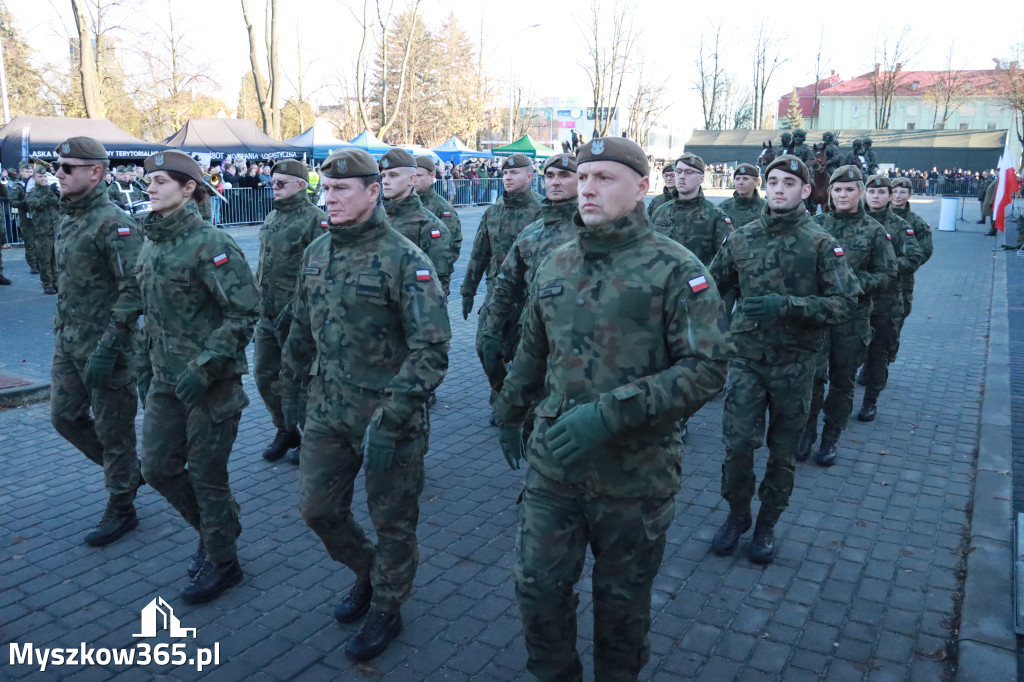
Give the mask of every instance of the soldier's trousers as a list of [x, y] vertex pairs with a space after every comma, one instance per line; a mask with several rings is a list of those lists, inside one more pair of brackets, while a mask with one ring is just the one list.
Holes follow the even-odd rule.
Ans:
[[[869, 319], [863, 317], [829, 327], [822, 352], [817, 356], [810, 410], [807, 421], [807, 431], [816, 431], [818, 417], [823, 407], [825, 413], [822, 439], [837, 440], [847, 425], [849, 417], [853, 410], [856, 372], [865, 359], [872, 334]], [[826, 381], [828, 385], [827, 398], [825, 392]]]
[[873, 337], [866, 356], [864, 373], [865, 377], [865, 385], [864, 402], [876, 402], [880, 393], [886, 388], [888, 376], [888, 367], [895, 357], [899, 344], [899, 331], [902, 321], [902, 315], [872, 315], [871, 324], [873, 331]]
[[76, 361], [58, 353], [54, 358], [51, 370], [51, 386], [50, 399], [51, 421], [57, 432], [93, 462], [103, 467], [105, 485], [111, 506], [124, 508], [132, 504], [138, 485], [139, 466], [136, 451], [135, 417], [137, 412], [138, 400], [134, 377], [126, 367], [116, 367], [110, 381], [103, 388], [89, 389], [82, 380], [86, 361]]
[[57, 282], [57, 277], [55, 257], [55, 240], [53, 232], [44, 232], [37, 235], [35, 247], [37, 268], [39, 269], [40, 279], [43, 287], [50, 286], [56, 286]]
[[[284, 340], [279, 337], [275, 328], [275, 321], [268, 317], [262, 315], [255, 328], [254, 347], [254, 381], [272, 419], [274, 425], [279, 431], [285, 427], [280, 397], [273, 388], [279, 377]], [[300, 424], [304, 423], [307, 394], [305, 383], [301, 393]]]
[[912, 310], [913, 294], [912, 288], [902, 290], [903, 311], [897, 330], [897, 337], [895, 347], [890, 362], [894, 361], [900, 346], [902, 330], [906, 320]]
[[351, 510], [354, 483], [362, 464], [361, 440], [309, 418], [304, 431], [300, 459], [300, 510], [306, 523], [320, 538], [330, 557], [346, 566], [359, 576], [370, 575], [373, 591], [371, 609], [395, 613], [410, 597], [419, 556], [416, 532], [419, 515], [419, 498], [424, 486], [424, 457], [427, 447], [427, 435], [398, 443], [392, 468], [381, 472], [365, 471], [365, 484], [370, 518], [377, 535], [377, 544], [372, 543], [353, 517]]
[[33, 223], [30, 219], [25, 217], [26, 211], [22, 210], [19, 226], [24, 248], [26, 262], [29, 266], [30, 270], [38, 270], [38, 264], [36, 260], [36, 236]]
[[230, 489], [227, 465], [237, 432], [241, 414], [248, 401], [239, 377], [217, 380], [196, 403], [187, 406], [175, 396], [175, 385], [154, 378], [148, 394], [143, 423], [143, 473], [148, 483], [163, 496], [201, 536], [210, 560], [218, 563], [232, 560], [236, 555], [236, 535], [239, 528], [238, 517], [240, 509]]
[[628, 500], [585, 494], [581, 489], [562, 485], [530, 469], [527, 473], [516, 543], [517, 557], [513, 572], [528, 654], [527, 669], [541, 681], [582, 681], [583, 671], [577, 649], [577, 595], [573, 588], [582, 575], [588, 544], [595, 559], [592, 576], [594, 612], [594, 674], [597, 681], [635, 681], [650, 655], [649, 633], [652, 584], [660, 568], [666, 541], [666, 534], [675, 514], [674, 499]]
[[723, 413], [723, 442], [726, 450], [722, 470], [721, 494], [735, 513], [748, 512], [755, 488], [754, 453], [765, 441], [765, 413], [768, 412], [767, 434], [768, 460], [758, 492], [761, 503], [761, 513], [773, 523], [787, 506], [793, 488], [796, 451], [809, 414], [816, 355], [804, 361], [780, 365], [769, 365], [738, 357], [730, 362]]

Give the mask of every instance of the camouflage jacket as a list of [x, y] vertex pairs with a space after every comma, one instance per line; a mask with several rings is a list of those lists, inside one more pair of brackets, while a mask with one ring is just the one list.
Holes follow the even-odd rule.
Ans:
[[692, 199], [676, 198], [673, 202], [664, 204], [656, 210], [652, 218], [654, 229], [680, 243], [694, 253], [705, 266], [711, 262], [721, 245], [733, 228], [732, 220], [717, 207], [704, 197], [703, 190], [699, 188], [697, 196]]
[[902, 292], [913, 290], [913, 274], [923, 261], [924, 255], [917, 242], [914, 229], [888, 207], [879, 211], [868, 211], [867, 215], [882, 224], [890, 238], [896, 256], [898, 272], [896, 286], [881, 292], [875, 297], [874, 312], [884, 314], [901, 315], [903, 306], [902, 301]]
[[826, 169], [829, 174], [830, 175], [843, 164], [843, 155], [837, 142], [825, 143], [826, 155]]
[[142, 299], [134, 276], [136, 262], [143, 244], [142, 233], [133, 220], [110, 203], [102, 186], [98, 186], [75, 202], [66, 196], [60, 200], [62, 216], [55, 242], [58, 293], [55, 320], [55, 347], [60, 354], [78, 360], [87, 359], [100, 343], [127, 355], [131, 355], [130, 338]]
[[147, 197], [139, 188], [134, 185], [129, 183], [122, 185], [118, 180], [109, 185], [107, 189], [107, 195], [111, 202], [123, 209], [128, 209], [133, 202], [145, 200]]
[[496, 277], [493, 281], [488, 303], [481, 309], [480, 334], [498, 339], [503, 338], [505, 329], [518, 322], [525, 304], [528, 288], [534, 278], [537, 268], [545, 256], [557, 247], [575, 238], [576, 228], [573, 219], [578, 206], [577, 199], [556, 203], [544, 198], [541, 208], [542, 218], [525, 227], [512, 245]]
[[895, 253], [884, 229], [878, 222], [867, 216], [864, 209], [853, 212], [831, 212], [818, 215], [813, 218], [817, 225], [836, 240], [843, 249], [845, 260], [856, 276], [862, 291], [855, 309], [851, 310], [851, 318], [869, 317], [872, 309], [872, 294], [895, 284], [897, 269]]
[[26, 199], [27, 207], [31, 214], [33, 225], [40, 230], [47, 229], [52, 230], [55, 234], [60, 218], [60, 208], [59, 204], [61, 197], [59, 191], [55, 185], [40, 185], [36, 184], [27, 194]]
[[259, 313], [259, 292], [250, 268], [238, 246], [228, 234], [201, 219], [195, 202], [189, 201], [165, 218], [155, 211], [145, 218], [144, 227], [147, 238], [140, 253], [136, 274], [142, 294], [145, 329], [149, 337], [148, 353], [154, 377], [163, 382], [174, 383], [187, 366], [211, 381], [243, 374], [248, 371], [245, 350], [251, 339]]
[[[742, 227], [729, 237], [709, 268], [724, 296], [735, 290], [741, 303], [732, 316], [731, 329], [738, 356], [770, 365], [782, 365], [805, 360], [821, 349], [826, 326], [847, 320], [861, 290], [855, 275], [846, 262], [843, 250], [833, 238], [817, 227], [801, 205], [788, 213], [774, 213], [768, 206], [757, 221]], [[742, 299], [778, 293], [788, 298], [789, 310], [782, 318], [761, 323], [750, 319], [743, 312]]]
[[[538, 397], [535, 426], [525, 454], [532, 468], [551, 480], [581, 487], [588, 494], [634, 499], [670, 497], [680, 489], [682, 446], [677, 422], [693, 414], [724, 386], [727, 362], [734, 353], [722, 301], [705, 267], [691, 253], [676, 242], [652, 230], [641, 202], [631, 213], [610, 224], [586, 228], [577, 216], [578, 238], [555, 249], [537, 268], [524, 315], [522, 338], [509, 375], [494, 402], [499, 424], [521, 424], [533, 399]], [[590, 452], [584, 460], [568, 466], [549, 452], [544, 435], [558, 417], [576, 405], [596, 402], [614, 438]]]
[[431, 259], [438, 279], [446, 296], [448, 291], [454, 262], [452, 258], [453, 246], [451, 234], [446, 225], [424, 207], [416, 193], [412, 192], [409, 196], [402, 199], [385, 201], [384, 205], [391, 227], [418, 246]]
[[285, 393], [296, 394], [304, 378], [311, 375], [307, 413], [311, 419], [359, 439], [371, 419], [376, 420], [385, 436], [402, 441], [429, 430], [426, 398], [441, 382], [447, 370], [450, 330], [442, 291], [436, 279], [432, 263], [418, 247], [389, 226], [384, 210], [379, 207], [368, 221], [350, 227], [328, 226], [328, 233], [317, 238], [304, 252], [293, 310], [294, 320], [282, 354], [281, 378]]
[[906, 221], [914, 231], [914, 235], [922, 252], [922, 260], [920, 265], [922, 265], [930, 259], [933, 253], [933, 247], [932, 230], [929, 224], [919, 215], [910, 210], [909, 204], [900, 209], [890, 205], [890, 210], [898, 216]]
[[431, 187], [426, 191], [419, 193], [420, 200], [426, 209], [444, 222], [450, 232], [452, 240], [452, 266], [459, 259], [463, 238], [460, 218], [454, 208], [446, 199], [442, 197]]
[[498, 271], [514, 241], [524, 227], [540, 218], [541, 198], [529, 188], [520, 193], [514, 194], [506, 193], [494, 204], [486, 209], [481, 219], [475, 239], [470, 259], [460, 292], [462, 296], [474, 296], [484, 274], [489, 280], [497, 276]]
[[801, 160], [809, 169], [812, 167], [813, 159], [813, 153], [810, 147], [805, 144], [798, 144], [793, 147], [791, 154]]
[[273, 319], [288, 306], [294, 296], [303, 251], [314, 239], [322, 234], [328, 219], [327, 214], [308, 201], [304, 192], [297, 192], [286, 199], [274, 201], [274, 208], [266, 218], [259, 232], [260, 244], [260, 255], [256, 273], [256, 281], [260, 288], [262, 315]]
[[735, 190], [732, 197], [725, 200], [717, 206], [729, 217], [734, 228], [740, 227], [759, 218], [762, 211], [767, 204], [765, 200], [756, 189], [751, 197], [742, 197]]
[[663, 188], [662, 193], [652, 198], [647, 207], [647, 214], [649, 218], [653, 216], [655, 210], [666, 203], [674, 201], [677, 197], [677, 193], [675, 189], [667, 186]]
[[24, 182], [20, 180], [10, 180], [8, 188], [8, 195], [12, 207], [23, 213], [28, 210], [26, 202], [27, 193]]

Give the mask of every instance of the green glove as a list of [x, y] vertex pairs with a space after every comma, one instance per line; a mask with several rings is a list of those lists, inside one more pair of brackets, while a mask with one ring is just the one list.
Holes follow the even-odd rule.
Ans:
[[500, 340], [491, 337], [483, 336], [481, 340], [480, 356], [485, 374], [489, 377], [503, 376], [505, 373], [502, 352], [502, 344]]
[[178, 377], [178, 383], [175, 390], [175, 394], [181, 401], [187, 405], [192, 405], [199, 401], [205, 393], [209, 385], [189, 365]]
[[292, 315], [288, 307], [277, 316], [275, 323], [275, 331], [278, 338], [283, 339], [287, 338], [293, 319]]
[[382, 472], [391, 468], [396, 450], [396, 442], [380, 433], [377, 427], [372, 422], [366, 429], [363, 441], [363, 450], [365, 467], [367, 471]]
[[301, 407], [298, 395], [282, 395], [281, 399], [284, 427], [285, 430], [290, 433], [297, 431], [300, 419]]
[[144, 411], [153, 376], [151, 372], [144, 373], [140, 372], [137, 376], [137, 383], [138, 395], [141, 401]]
[[744, 299], [742, 303], [742, 309], [747, 318], [758, 322], [778, 319], [787, 313], [789, 305], [788, 297], [777, 294], [768, 294], [770, 295], [752, 297]]
[[88, 359], [85, 367], [83, 380], [86, 386], [97, 390], [107, 385], [112, 377], [118, 353], [112, 348], [101, 345], [98, 345]]
[[520, 468], [520, 462], [524, 455], [523, 430], [521, 426], [502, 426], [499, 431], [499, 441], [502, 452], [511, 470], [516, 470]]
[[462, 310], [464, 320], [468, 320], [469, 315], [473, 311], [474, 299], [474, 295], [463, 295]]
[[588, 452], [601, 445], [614, 436], [600, 412], [598, 403], [589, 403], [574, 407], [562, 415], [545, 434], [547, 444], [553, 455], [567, 464], [571, 464], [585, 456]]

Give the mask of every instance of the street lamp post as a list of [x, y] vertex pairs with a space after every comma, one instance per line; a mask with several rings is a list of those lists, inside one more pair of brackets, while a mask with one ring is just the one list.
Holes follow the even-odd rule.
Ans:
[[528, 26], [522, 28], [515, 34], [510, 47], [510, 66], [509, 89], [509, 134], [510, 138], [509, 145], [514, 141], [513, 120], [513, 80], [514, 58], [514, 51], [516, 43], [515, 39], [523, 32], [527, 30], [539, 27], [540, 23]]

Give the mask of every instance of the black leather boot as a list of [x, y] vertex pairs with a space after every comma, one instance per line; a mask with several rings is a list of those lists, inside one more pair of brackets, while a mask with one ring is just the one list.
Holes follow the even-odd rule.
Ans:
[[286, 455], [289, 449], [297, 447], [301, 444], [301, 435], [296, 431], [287, 431], [283, 429], [279, 429], [273, 441], [265, 450], [262, 454], [263, 458], [268, 461], [277, 461]]
[[228, 562], [216, 563], [207, 558], [198, 572], [181, 594], [184, 601], [192, 604], [209, 602], [231, 587], [242, 581], [243, 573], [236, 557]]
[[85, 535], [85, 543], [91, 546], [102, 546], [112, 543], [121, 537], [127, 532], [138, 526], [138, 518], [133, 504], [123, 508], [113, 507], [109, 502], [101, 519], [96, 526]]
[[827, 467], [831, 466], [835, 463], [836, 459], [837, 440], [823, 437], [819, 450], [816, 456], [816, 464]]
[[737, 514], [730, 512], [725, 522], [713, 539], [711, 547], [714, 553], [721, 556], [730, 555], [735, 549], [741, 535], [750, 529], [752, 521], [750, 513]]
[[400, 611], [389, 613], [378, 611], [371, 611], [359, 632], [346, 646], [346, 654], [359, 661], [369, 660], [380, 655], [400, 632], [402, 628], [402, 623]]
[[187, 568], [188, 574], [190, 578], [194, 578], [197, 573], [199, 572], [206, 560], [206, 553], [204, 541], [200, 538], [197, 549], [190, 559]]
[[865, 400], [857, 416], [858, 420], [862, 422], [870, 422], [875, 420], [877, 411], [876, 403], [874, 401], [870, 401]]
[[812, 428], [804, 431], [795, 457], [797, 461], [806, 461], [809, 457], [814, 444], [817, 439], [817, 433]]
[[373, 592], [370, 575], [363, 577], [358, 577], [355, 583], [349, 592], [335, 608], [334, 616], [339, 622], [350, 623], [359, 619], [368, 612]]
[[750, 561], [759, 564], [768, 564], [773, 561], [775, 552], [774, 543], [774, 522], [768, 522], [759, 514], [753, 537], [748, 546], [748, 557]]

